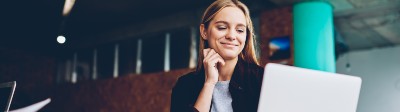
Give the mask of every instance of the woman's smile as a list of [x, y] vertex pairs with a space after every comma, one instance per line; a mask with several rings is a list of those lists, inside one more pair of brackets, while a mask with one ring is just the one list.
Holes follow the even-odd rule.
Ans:
[[220, 42], [221, 45], [226, 48], [235, 48], [239, 46], [238, 44], [227, 42]]

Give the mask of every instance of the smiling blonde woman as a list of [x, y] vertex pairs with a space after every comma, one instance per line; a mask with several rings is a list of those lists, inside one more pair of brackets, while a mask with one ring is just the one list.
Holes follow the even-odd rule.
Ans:
[[208, 7], [204, 13], [200, 27], [200, 32], [199, 57], [196, 71], [185, 75], [179, 78], [173, 89], [171, 100], [171, 112], [186, 112], [191, 111], [210, 112], [255, 112], [257, 109], [259, 96], [261, 87], [262, 75], [264, 71], [258, 64], [254, 48], [254, 38], [253, 27], [248, 7], [238, 0], [217, 0]]

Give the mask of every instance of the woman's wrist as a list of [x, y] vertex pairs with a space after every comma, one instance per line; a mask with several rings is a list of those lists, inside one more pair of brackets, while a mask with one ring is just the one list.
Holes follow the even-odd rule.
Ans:
[[204, 84], [204, 86], [207, 86], [214, 87], [217, 82], [215, 81], [206, 81]]

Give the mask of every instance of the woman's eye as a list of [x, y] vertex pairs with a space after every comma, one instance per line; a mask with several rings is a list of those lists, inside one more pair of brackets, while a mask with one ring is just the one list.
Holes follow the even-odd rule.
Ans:
[[237, 32], [242, 33], [245, 31], [242, 29], [238, 29]]
[[225, 30], [227, 28], [225, 27], [217, 27], [218, 30]]

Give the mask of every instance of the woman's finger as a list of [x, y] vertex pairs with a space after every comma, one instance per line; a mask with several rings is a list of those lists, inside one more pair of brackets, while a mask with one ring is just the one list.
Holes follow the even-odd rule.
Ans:
[[208, 54], [210, 50], [210, 48], [206, 48], [208, 49], [203, 49], [203, 55], [205, 58]]
[[213, 62], [216, 64], [217, 63], [221, 63], [219, 64], [225, 65], [225, 61], [223, 59], [218, 53], [214, 53], [210, 58], [210, 60], [213, 59], [217, 59], [217, 62]]
[[209, 59], [212, 55], [216, 53], [215, 50], [211, 49], [210, 49], [206, 56], [204, 58], [205, 60]]

